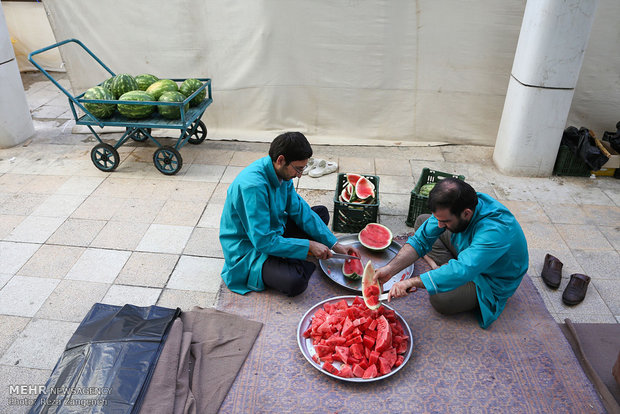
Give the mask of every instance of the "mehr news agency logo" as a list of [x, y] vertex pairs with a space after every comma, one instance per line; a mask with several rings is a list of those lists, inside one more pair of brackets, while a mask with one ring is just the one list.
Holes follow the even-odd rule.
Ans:
[[[107, 399], [101, 397], [111, 394], [111, 388], [105, 387], [48, 387], [44, 385], [20, 384], [9, 385], [8, 406], [32, 406], [40, 395], [43, 396], [41, 401], [42, 405], [86, 406], [104, 406], [108, 404]], [[70, 398], [61, 398], [64, 396], [70, 396]]]

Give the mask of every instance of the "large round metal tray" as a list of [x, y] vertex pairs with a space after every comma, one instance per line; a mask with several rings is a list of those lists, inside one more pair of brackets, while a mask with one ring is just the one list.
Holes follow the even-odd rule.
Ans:
[[[413, 349], [413, 338], [412, 333], [407, 323], [398, 312], [394, 311], [398, 322], [400, 323], [405, 333], [409, 338], [408, 348], [404, 355], [404, 359], [401, 365], [393, 369], [390, 373], [370, 379], [356, 378], [344, 378], [333, 374], [323, 370], [321, 365], [317, 364], [311, 357], [316, 353], [312, 343], [312, 339], [303, 337], [303, 333], [310, 327], [311, 321], [316, 311], [326, 303], [337, 303], [344, 298], [350, 306], [356, 296], [341, 296], [328, 299], [316, 304], [304, 314], [299, 323], [297, 329], [297, 341], [303, 355], [310, 364], [324, 374], [339, 380], [350, 382], [358, 382], [360, 383], [371, 382], [384, 379], [394, 374], [403, 368], [411, 357]], [[342, 364], [339, 362], [333, 362], [334, 367], [339, 368]], [[393, 310], [389, 305], [382, 304], [387, 308]]]
[[[341, 236], [338, 240], [342, 245], [356, 247], [361, 253], [362, 264], [365, 266], [368, 261], [371, 260], [375, 269], [385, 265], [398, 253], [402, 246], [394, 241], [385, 250], [378, 252], [365, 248], [358, 239], [356, 234], [351, 235]], [[342, 267], [345, 259], [333, 259], [319, 260], [320, 266], [326, 276], [338, 284], [350, 290], [362, 293], [361, 280], [352, 280], [345, 277], [342, 273]], [[414, 269], [414, 265], [412, 264], [394, 276], [383, 285], [384, 291], [389, 291], [392, 285], [398, 281], [410, 278], [413, 274]]]

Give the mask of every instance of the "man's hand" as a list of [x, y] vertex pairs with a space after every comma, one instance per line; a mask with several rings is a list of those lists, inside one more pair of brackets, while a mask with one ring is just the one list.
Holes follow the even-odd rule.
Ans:
[[356, 248], [350, 245], [346, 246], [341, 244], [337, 242], [332, 248], [333, 251], [337, 253], [353, 255], [351, 254], [357, 254], [358, 257], [362, 257], [360, 251]]
[[316, 241], [310, 240], [308, 255], [316, 257], [318, 259], [323, 259], [323, 260], [331, 258], [332, 256], [331, 250], [326, 246]]
[[391, 272], [390, 271], [388, 266], [384, 266], [375, 270], [375, 275], [373, 281], [374, 282], [378, 282], [381, 286], [386, 282], [393, 276]]
[[408, 279], [404, 280], [398, 282], [393, 285], [388, 294], [388, 303], [393, 298], [403, 297], [407, 295], [412, 292], [415, 292], [417, 289], [418, 282], [421, 282], [418, 277]]

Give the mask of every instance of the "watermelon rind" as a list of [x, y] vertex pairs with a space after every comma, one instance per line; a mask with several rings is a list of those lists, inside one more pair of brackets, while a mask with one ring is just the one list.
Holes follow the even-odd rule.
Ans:
[[173, 91], [178, 93], [178, 85], [173, 81], [169, 79], [160, 79], [149, 86], [145, 91], [155, 98], [155, 100], [159, 100], [159, 99], [164, 92]]
[[149, 86], [155, 82], [159, 80], [159, 78], [154, 75], [144, 73], [146, 74], [141, 74], [136, 76], [135, 79], [138, 86], [138, 89], [141, 90], [146, 91]]
[[[84, 103], [84, 107], [96, 117], [102, 119], [109, 118], [116, 111], [116, 104], [110, 103]], [[96, 86], [87, 90], [84, 94], [83, 99], [90, 100], [109, 100], [111, 101], [115, 99], [111, 92], [106, 88], [102, 86]]]
[[377, 223], [368, 223], [358, 234], [358, 239], [361, 244], [368, 249], [375, 251], [383, 251], [391, 245], [393, 237], [392, 232], [387, 227]]
[[[151, 104], [142, 105], [136, 104], [119, 104], [117, 106], [119, 112], [127, 118], [138, 119], [147, 117], [155, 111], [155, 105]], [[134, 90], [126, 93], [119, 97], [119, 101], [156, 101], [151, 95], [144, 91]]]
[[351, 185], [355, 186], [357, 182], [362, 176], [358, 174], [351, 173], [347, 173], [346, 176], [348, 183], [352, 184]]
[[362, 200], [375, 196], [374, 185], [366, 177], [362, 177], [355, 183], [355, 191], [356, 197]]
[[340, 195], [340, 197], [341, 201], [346, 202], [350, 202], [351, 195], [348, 193], [346, 188], [344, 189], [343, 189]]
[[[191, 78], [184, 81], [179, 88], [179, 90], [186, 98], [192, 95], [196, 91], [202, 87], [202, 83], [199, 79]], [[202, 89], [195, 97], [190, 100], [189, 105], [192, 107], [199, 105], [206, 97], [206, 90]]]
[[377, 309], [381, 306], [381, 302], [375, 305], [369, 305], [368, 300], [366, 296], [365, 291], [368, 286], [375, 285], [379, 288], [379, 292], [381, 292], [381, 288], [378, 282], [374, 283], [373, 281], [375, 274], [374, 268], [372, 264], [372, 261], [368, 261], [364, 269], [364, 273], [362, 279], [362, 293], [364, 301], [367, 307], [372, 310]]
[[111, 91], [116, 99], [120, 98], [124, 94], [127, 92], [133, 91], [138, 89], [138, 85], [132, 75], [126, 74], [120, 74], [115, 76], [111, 83]]
[[[177, 119], [181, 118], [181, 114], [180, 105], [158, 105], [158, 111], [162, 117], [169, 119]], [[180, 92], [172, 91], [168, 91], [163, 93], [158, 100], [160, 102], [182, 102], [187, 98]], [[184, 111], [187, 111], [189, 108], [189, 102], [184, 105]]]

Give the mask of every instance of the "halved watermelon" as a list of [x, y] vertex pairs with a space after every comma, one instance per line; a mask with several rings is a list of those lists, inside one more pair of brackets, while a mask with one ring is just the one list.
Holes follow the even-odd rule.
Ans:
[[[362, 277], [364, 269], [361, 260], [351, 259], [346, 259], [343, 264], [342, 272], [345, 277], [354, 280], [358, 280]], [[359, 257], [359, 255], [354, 251], [352, 250], [347, 252], [347, 254]]]
[[355, 185], [355, 193], [358, 199], [364, 200], [370, 197], [375, 197], [374, 184], [373, 186], [372, 182], [365, 177], [360, 177], [357, 181]]
[[391, 231], [386, 227], [377, 223], [368, 223], [364, 229], [362, 229], [358, 235], [358, 239], [363, 246], [371, 250], [380, 251], [385, 250], [392, 242], [393, 236]]
[[369, 309], [378, 309], [381, 305], [378, 299], [381, 290], [378, 282], [373, 281], [375, 273], [374, 268], [371, 261], [368, 261], [364, 269], [364, 272], [362, 280], [362, 290], [364, 301], [366, 305]]

